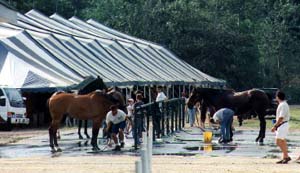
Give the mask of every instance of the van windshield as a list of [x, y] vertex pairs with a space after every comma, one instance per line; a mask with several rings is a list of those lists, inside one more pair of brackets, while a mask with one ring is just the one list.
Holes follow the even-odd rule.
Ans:
[[14, 107], [25, 107], [22, 96], [21, 95], [17, 89], [11, 88], [4, 88], [4, 90], [7, 96], [11, 106]]

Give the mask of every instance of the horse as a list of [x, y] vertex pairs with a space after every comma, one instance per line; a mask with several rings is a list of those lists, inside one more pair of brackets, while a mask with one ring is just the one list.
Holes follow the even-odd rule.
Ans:
[[[96, 90], [107, 90], [107, 87], [103, 81], [98, 75], [96, 79], [92, 78], [94, 77], [89, 76], [81, 83], [83, 84], [77, 84], [81, 87], [80, 88], [78, 91], [78, 95], [82, 95], [90, 93]], [[82, 134], [81, 136], [81, 131], [82, 123], [84, 123], [84, 134], [85, 134], [87, 139], [91, 138], [90, 137], [88, 134], [87, 129], [88, 124], [88, 120], [78, 120], [78, 131], [79, 139], [83, 139]]]
[[205, 122], [206, 112], [208, 108], [212, 111], [210, 115], [213, 116], [214, 112], [222, 108], [229, 108], [235, 111], [235, 115], [240, 116], [244, 114], [249, 112], [257, 114], [259, 118], [260, 122], [260, 129], [258, 137], [257, 136], [256, 141], [262, 144], [265, 137], [266, 125], [265, 114], [266, 116], [266, 110], [270, 107], [271, 103], [269, 98], [265, 92], [261, 90], [257, 89], [253, 89], [240, 92], [235, 92], [234, 90], [222, 89], [199, 88], [195, 88], [192, 92], [187, 104], [189, 108], [190, 107], [194, 106], [196, 102], [201, 102], [201, 120], [203, 123]]
[[56, 133], [64, 116], [68, 116], [82, 120], [93, 120], [91, 145], [93, 150], [100, 150], [97, 144], [97, 139], [100, 127], [102, 122], [105, 118], [107, 113], [112, 105], [125, 105], [125, 102], [123, 96], [120, 92], [114, 90], [107, 93], [102, 91], [97, 90], [88, 94], [82, 95], [78, 95], [70, 93], [58, 92], [54, 93], [49, 99], [48, 105], [52, 120], [49, 129], [49, 140], [51, 152], [59, 152], [63, 151], [58, 146]]

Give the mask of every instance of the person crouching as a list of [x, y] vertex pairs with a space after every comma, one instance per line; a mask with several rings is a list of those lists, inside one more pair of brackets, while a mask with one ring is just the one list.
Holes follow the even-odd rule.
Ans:
[[219, 139], [219, 143], [227, 143], [232, 141], [233, 132], [232, 131], [232, 125], [233, 121], [234, 111], [228, 108], [223, 108], [219, 110], [213, 115], [213, 119], [211, 119], [211, 123], [218, 123], [220, 124], [221, 132], [221, 138]]
[[[126, 124], [126, 114], [115, 105], [113, 105], [110, 107], [110, 111], [109, 111], [106, 116], [106, 120], [107, 126], [106, 131], [109, 131], [111, 127], [111, 137], [115, 144], [116, 144], [115, 151], [120, 151], [120, 149], [124, 147], [125, 143], [124, 142], [124, 131]], [[118, 134], [118, 139], [117, 137]]]

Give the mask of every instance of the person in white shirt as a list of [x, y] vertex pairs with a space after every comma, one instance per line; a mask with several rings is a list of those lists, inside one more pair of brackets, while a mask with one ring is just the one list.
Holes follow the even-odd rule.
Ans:
[[285, 95], [283, 92], [279, 91], [277, 91], [276, 95], [276, 99], [279, 104], [277, 108], [276, 115], [276, 122], [270, 131], [275, 132], [276, 136], [276, 143], [279, 147], [281, 150], [283, 154], [283, 159], [275, 163], [280, 164], [287, 164], [291, 159], [288, 154], [288, 150], [287, 145], [286, 138], [288, 134], [290, 115], [289, 106], [286, 101], [285, 99]]
[[157, 93], [156, 100], [154, 101], [159, 102], [161, 103], [158, 103], [158, 107], [160, 114], [161, 115], [157, 115], [153, 117], [153, 127], [154, 127], [157, 138], [160, 138], [161, 131], [160, 124], [161, 117], [163, 116], [163, 106], [162, 101], [167, 100], [167, 98], [165, 94], [164, 94], [162, 90], [162, 86], [158, 86], [157, 89]]
[[162, 90], [162, 86], [158, 86], [157, 89], [157, 93], [156, 102], [162, 101], [167, 99], [167, 98], [163, 91]]
[[[116, 148], [113, 150], [117, 150], [117, 151], [124, 147], [125, 143], [124, 142], [124, 132], [123, 132], [126, 125], [126, 123], [125, 121], [127, 118], [126, 114], [115, 105], [111, 106], [111, 111], [108, 112], [106, 116], [106, 120], [107, 126], [106, 131], [109, 131], [110, 127], [111, 129], [111, 137], [116, 145]], [[120, 144], [119, 146], [117, 135], [118, 134]]]

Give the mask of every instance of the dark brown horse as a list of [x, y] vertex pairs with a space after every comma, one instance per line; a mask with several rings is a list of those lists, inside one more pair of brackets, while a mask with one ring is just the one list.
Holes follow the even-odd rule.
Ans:
[[[229, 108], [235, 111], [235, 115], [240, 115], [251, 112], [257, 114], [259, 118], [260, 122], [260, 129], [258, 137], [256, 138], [256, 142], [263, 143], [265, 137], [266, 125], [265, 117], [267, 108], [271, 107], [270, 106], [270, 101], [268, 97], [265, 92], [257, 89], [253, 89], [241, 92], [235, 92], [232, 90], [215, 89], [201, 88], [195, 88], [192, 92], [188, 102], [189, 107], [193, 106], [198, 100], [201, 104], [201, 120], [204, 124], [207, 108], [211, 108], [212, 111], [216, 111], [222, 108]], [[212, 116], [214, 112], [211, 112]]]
[[124, 99], [121, 93], [117, 91], [111, 91], [107, 93], [100, 91], [95, 91], [85, 95], [77, 95], [69, 93], [57, 92], [52, 95], [49, 100], [49, 109], [52, 119], [51, 124], [49, 128], [50, 146], [53, 152], [60, 151], [62, 150], [58, 147], [56, 132], [60, 125], [61, 120], [67, 115], [74, 118], [82, 120], [87, 120], [89, 119], [93, 121], [91, 146], [93, 146], [93, 150], [99, 150], [97, 143], [98, 132], [102, 122], [105, 117], [107, 112], [108, 112], [111, 105], [125, 105]]

